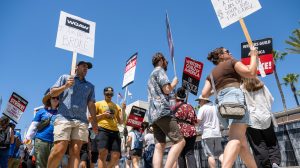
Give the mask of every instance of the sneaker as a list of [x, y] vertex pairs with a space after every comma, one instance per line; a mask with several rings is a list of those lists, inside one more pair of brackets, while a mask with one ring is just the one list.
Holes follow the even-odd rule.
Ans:
[[275, 163], [273, 163], [272, 166], [272, 168], [279, 168], [279, 166]]

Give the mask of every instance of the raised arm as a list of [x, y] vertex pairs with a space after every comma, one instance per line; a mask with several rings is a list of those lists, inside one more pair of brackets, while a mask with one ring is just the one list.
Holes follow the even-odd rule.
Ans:
[[242, 62], [237, 62], [234, 67], [234, 68], [239, 75], [245, 78], [252, 78], [256, 77], [257, 69], [257, 58], [258, 54], [257, 50], [253, 47], [251, 47], [250, 52], [250, 65], [248, 66], [244, 65]]

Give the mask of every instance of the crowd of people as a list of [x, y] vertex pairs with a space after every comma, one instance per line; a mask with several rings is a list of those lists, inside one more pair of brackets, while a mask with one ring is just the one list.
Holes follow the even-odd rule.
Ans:
[[[246, 66], [239, 61], [235, 60], [227, 49], [220, 47], [209, 53], [207, 58], [216, 66], [207, 77], [200, 96], [197, 100], [200, 107], [198, 111], [186, 101], [188, 92], [183, 86], [175, 89], [178, 83], [177, 76], [171, 82], [166, 74], [168, 62], [161, 52], [156, 53], [151, 60], [154, 67], [148, 81], [148, 96], [149, 108], [147, 114], [149, 125], [145, 124], [141, 127], [132, 127], [127, 136], [123, 142], [118, 126], [127, 124], [125, 114], [126, 105], [125, 101], [120, 106], [112, 101], [114, 94], [114, 89], [110, 86], [103, 89], [104, 100], [95, 102], [95, 86], [84, 78], [93, 65], [89, 62], [81, 61], [77, 63], [75, 76], [67, 75], [60, 76], [56, 83], [46, 91], [42, 100], [44, 106], [36, 112], [23, 141], [19, 132], [15, 130], [15, 124], [6, 116], [2, 116], [0, 120], [0, 168], [10, 167], [14, 168], [23, 167], [53, 168], [60, 167], [85, 168], [92, 167], [107, 168], [119, 167], [119, 162], [126, 160], [126, 167], [167, 168], [197, 168], [197, 163], [194, 153], [194, 146], [198, 135], [201, 135], [201, 142], [210, 167], [216, 167], [218, 159], [223, 168], [232, 167], [239, 154], [247, 167], [252, 168], [278, 167], [281, 158], [277, 140], [273, 129], [276, 124], [271, 112], [273, 97], [265, 85], [256, 77], [257, 65], [257, 50], [252, 46], [250, 52], [250, 65]], [[223, 115], [219, 112], [221, 107], [228, 107], [226, 113], [242, 109], [243, 115], [239, 118]], [[228, 129], [228, 142], [223, 150], [221, 129]], [[167, 137], [172, 143], [164, 163], [163, 158], [167, 143]], [[172, 95], [175, 91], [175, 103], [171, 104]], [[215, 101], [210, 101], [211, 94], [215, 94]], [[127, 130], [125, 125], [124, 134]], [[143, 165], [140, 164], [143, 159]]]

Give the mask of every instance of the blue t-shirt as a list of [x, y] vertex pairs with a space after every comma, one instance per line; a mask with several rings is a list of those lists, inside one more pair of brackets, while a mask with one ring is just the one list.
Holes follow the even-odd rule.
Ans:
[[36, 114], [33, 120], [33, 122], [41, 122], [42, 120], [46, 120], [51, 117], [50, 124], [43, 129], [39, 131], [37, 131], [35, 138], [38, 138], [44, 141], [50, 142], [51, 144], [54, 140], [54, 133], [53, 135], [54, 127], [54, 123], [53, 125], [57, 112], [57, 110], [55, 110], [43, 108], [44, 109], [40, 109]]
[[[90, 101], [95, 102], [95, 96], [94, 85], [87, 81], [85, 80], [87, 79], [80, 80], [78, 76], [74, 77], [75, 84], [71, 87], [63, 91], [59, 96], [59, 110], [58, 108], [59, 113], [57, 117], [57, 119], [64, 120], [62, 119], [73, 120], [78, 120], [85, 123], [89, 123], [88, 122], [86, 114], [87, 110], [87, 106]], [[70, 76], [71, 75], [62, 75], [53, 86], [52, 88], [55, 88], [63, 86], [67, 81]]]
[[17, 136], [22, 143], [22, 140], [21, 135], [18, 131], [14, 131], [15, 140], [13, 144], [10, 144], [9, 155], [10, 157], [17, 158], [19, 157], [19, 149], [16, 149], [16, 138]]

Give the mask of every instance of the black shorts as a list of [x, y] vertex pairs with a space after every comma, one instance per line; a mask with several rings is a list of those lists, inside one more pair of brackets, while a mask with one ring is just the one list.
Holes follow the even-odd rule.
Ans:
[[98, 150], [103, 149], [107, 149], [110, 153], [110, 151], [119, 152], [121, 153], [121, 139], [118, 131], [113, 131], [103, 128], [99, 128], [99, 134], [95, 137], [97, 148]]
[[82, 152], [84, 153], [80, 153], [80, 160], [83, 161], [89, 162], [87, 161], [89, 161], [89, 157], [87, 152]]
[[142, 149], [132, 149], [134, 150], [130, 150], [129, 154], [131, 155], [129, 156], [134, 156], [141, 157], [142, 155]]

